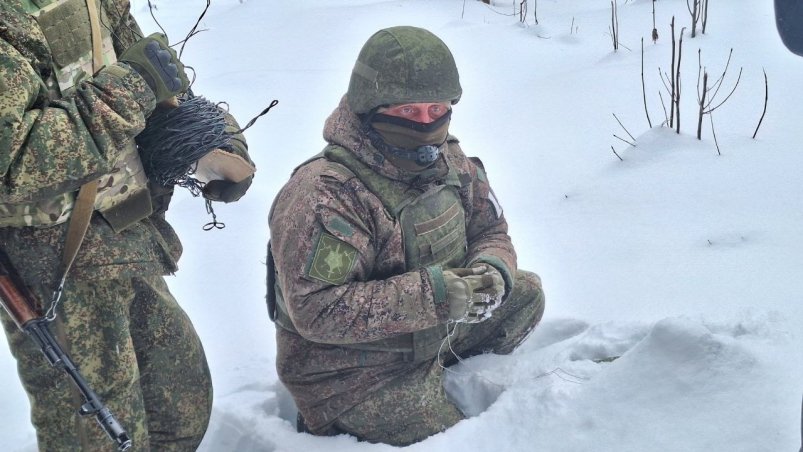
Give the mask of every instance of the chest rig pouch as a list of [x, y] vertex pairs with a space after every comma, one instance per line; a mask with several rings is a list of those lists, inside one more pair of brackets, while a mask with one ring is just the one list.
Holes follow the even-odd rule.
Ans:
[[[92, 32], [86, 0], [22, 0], [25, 10], [35, 18], [47, 41], [53, 60], [53, 75], [46, 81], [52, 96], [65, 97], [74, 94], [78, 84], [93, 75]], [[151, 214], [152, 210], [146, 176], [133, 138], [119, 154], [110, 173], [101, 177], [94, 207], [117, 232]], [[0, 226], [31, 226], [48, 227], [66, 222], [69, 218], [75, 202], [75, 193], [63, 193], [54, 198], [21, 205], [8, 206], [6, 214], [2, 215]], [[101, 25], [102, 43], [102, 58], [105, 65], [113, 64], [116, 60], [111, 33], [107, 26], [111, 23], [99, 0], [95, 0]]]
[[[404, 243], [406, 270], [410, 271], [429, 266], [437, 265], [456, 267], [464, 264], [467, 249], [466, 226], [466, 216], [458, 191], [460, 183], [455, 171], [451, 169], [443, 184], [429, 185], [421, 189], [405, 189], [406, 185], [389, 179], [375, 172], [342, 147], [328, 146], [323, 154], [327, 159], [345, 166], [376, 196], [381, 200], [386, 210], [400, 225]], [[406, 361], [417, 362], [435, 358], [447, 333], [445, 325], [438, 325], [427, 329], [373, 342], [343, 345], [343, 347], [375, 351], [402, 352]], [[287, 328], [286, 310], [278, 288], [272, 294], [278, 303], [271, 307], [269, 298], [269, 310], [280, 326]], [[276, 285], [271, 283], [269, 268], [269, 288]]]

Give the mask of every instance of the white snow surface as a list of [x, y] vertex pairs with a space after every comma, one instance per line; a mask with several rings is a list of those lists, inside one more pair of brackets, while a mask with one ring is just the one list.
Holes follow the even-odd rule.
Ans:
[[[655, 1], [658, 42], [652, 41], [652, 0], [618, 1], [620, 49], [612, 50], [610, 1], [531, 0], [525, 24], [513, 13], [519, 1], [493, 0], [490, 6], [474, 0], [336, 0], [270, 1], [215, 0], [198, 27], [205, 30], [188, 41], [181, 59], [196, 72], [194, 91], [214, 101], [226, 101], [243, 124], [277, 98], [281, 103], [245, 132], [258, 170], [253, 188], [239, 203], [215, 206], [227, 228], [204, 233], [200, 227], [209, 220], [202, 201], [181, 190], [167, 214], [183, 238], [185, 250], [178, 273], [167, 282], [194, 322], [206, 348], [215, 386], [214, 413], [201, 451], [388, 451], [392, 447], [358, 442], [350, 436], [320, 437], [295, 433], [295, 404], [276, 376], [274, 330], [264, 307], [268, 209], [275, 195], [298, 163], [322, 149], [321, 126], [346, 90], [352, 66], [363, 43], [374, 31], [399, 24], [429, 28], [450, 46], [459, 67], [464, 96], [454, 108], [451, 132], [460, 138], [466, 154], [480, 156], [508, 221], [521, 266], [542, 276], [548, 305], [541, 326], [511, 356], [482, 355], [448, 369], [445, 387], [470, 417], [445, 432], [405, 448], [411, 451], [796, 451], [800, 446], [801, 395], [803, 391], [803, 192], [801, 188], [803, 95], [800, 88], [803, 60], [787, 51], [777, 35], [771, 1], [735, 0], [710, 2], [706, 34], [691, 38], [686, 0]], [[0, 450], [36, 451], [27, 399], [18, 381], [12, 357], [4, 343], [0, 354]], [[662, 125], [669, 96], [659, 75], [670, 73], [672, 16], [678, 33], [684, 26], [680, 134]], [[716, 143], [706, 116], [701, 140], [696, 139], [698, 51], [712, 82], [722, 75], [731, 48], [734, 53], [715, 103], [725, 99], [742, 71], [735, 93], [713, 113]], [[188, 33], [206, 4], [201, 0], [159, 0], [153, 13], [174, 43]], [[144, 0], [132, 0], [133, 11], [147, 32], [157, 31]], [[764, 108], [765, 70], [770, 94], [766, 115], [755, 139], [751, 138]], [[642, 41], [646, 96], [642, 96]], [[645, 97], [653, 128], [646, 122]], [[596, 360], [621, 355], [613, 363]]]

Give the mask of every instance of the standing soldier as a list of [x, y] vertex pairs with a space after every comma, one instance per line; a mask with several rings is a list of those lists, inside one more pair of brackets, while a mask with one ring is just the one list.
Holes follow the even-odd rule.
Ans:
[[[164, 217], [173, 189], [146, 180], [134, 140], [157, 105], [187, 90], [188, 82], [182, 65], [162, 34], [144, 37], [129, 11], [129, 0], [3, 0], [0, 4], [0, 170], [0, 246], [39, 301], [38, 311], [56, 316], [50, 328], [86, 378], [128, 432], [135, 450], [195, 450], [203, 437], [211, 413], [212, 385], [202, 345], [188, 317], [171, 295], [162, 275], [175, 272], [182, 245]], [[108, 450], [111, 444], [92, 418], [78, 416], [76, 393], [69, 380], [48, 364], [34, 342], [18, 330], [5, 311], [0, 316], [31, 407], [40, 450]], [[250, 178], [238, 184], [221, 181], [206, 188], [206, 198], [229, 202], [241, 197], [250, 183]], [[70, 267], [60, 302], [54, 306], [54, 290]], [[247, 159], [245, 142], [232, 139], [232, 151]], [[69, 250], [78, 247], [77, 255], [71, 260]], [[228, 116], [231, 128], [240, 129]], [[78, 231], [77, 241], [68, 231]]]
[[323, 152], [299, 166], [273, 203], [270, 215], [271, 242], [269, 246], [268, 293], [269, 310], [277, 325], [277, 371], [299, 407], [299, 426], [316, 435], [348, 433], [364, 440], [402, 446], [416, 442], [456, 424], [465, 417], [446, 396], [442, 385], [443, 369], [463, 357], [489, 352], [507, 354], [516, 348], [541, 319], [545, 307], [540, 280], [536, 274], [519, 270], [505, 219], [479, 158], [466, 158], [455, 137], [448, 134], [451, 113], [462, 93], [453, 56], [445, 44], [428, 30], [411, 27], [393, 27], [376, 32], [365, 44], [354, 67], [346, 96], [325, 123], [324, 136], [328, 143]]

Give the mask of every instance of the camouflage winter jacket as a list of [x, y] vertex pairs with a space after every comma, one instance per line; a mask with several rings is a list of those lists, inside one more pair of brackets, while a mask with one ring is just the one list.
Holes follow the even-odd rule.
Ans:
[[[395, 378], [427, 364], [406, 359], [405, 354], [384, 350], [365, 350], [363, 344], [401, 337], [445, 324], [449, 319], [444, 290], [438, 290], [440, 267], [408, 268], [402, 228], [383, 203], [354, 172], [328, 158], [317, 158], [299, 167], [274, 201], [270, 216], [271, 241], [277, 282], [281, 290], [284, 306], [296, 332], [277, 327], [277, 368], [281, 379], [293, 395], [311, 431], [321, 431], [337, 417]], [[391, 192], [424, 191], [443, 184], [448, 175], [453, 175], [466, 221], [458, 227], [465, 236], [462, 265], [480, 261], [490, 262], [503, 273], [509, 288], [516, 270], [516, 255], [507, 232], [507, 224], [478, 160], [466, 158], [453, 136], [441, 148], [441, 157], [432, 167], [418, 173], [402, 170], [382, 157], [360, 130], [359, 119], [343, 101], [326, 122], [323, 136], [331, 146], [349, 153], [388, 182]], [[333, 248], [342, 251], [336, 257]]]
[[[100, 178], [98, 201], [87, 235], [73, 268], [73, 278], [102, 279], [145, 273], [163, 274], [175, 271], [181, 245], [172, 229], [163, 218], [172, 190], [159, 187], [148, 192], [145, 176], [126, 172], [129, 167], [141, 168], [133, 139], [145, 126], [146, 119], [155, 108], [155, 97], [143, 78], [123, 63], [114, 63], [116, 56], [141, 37], [141, 31], [129, 12], [129, 0], [97, 0], [104, 38], [104, 68], [92, 77], [92, 68], [81, 59], [91, 47], [85, 0], [3, 0], [0, 4], [0, 136], [0, 245], [9, 255], [24, 278], [31, 283], [51, 284], [61, 256], [75, 192], [85, 182]], [[113, 204], [123, 216], [137, 215], [122, 228], [107, 211], [105, 217], [99, 213]], [[77, 17], [80, 22], [72, 22], [67, 17]], [[128, 196], [134, 189], [139, 196]]]

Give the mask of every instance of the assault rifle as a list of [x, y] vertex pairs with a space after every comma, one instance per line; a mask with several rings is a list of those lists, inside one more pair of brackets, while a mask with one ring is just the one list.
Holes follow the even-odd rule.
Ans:
[[125, 430], [95, 392], [91, 389], [71, 359], [62, 349], [48, 328], [49, 320], [36, 313], [36, 297], [24, 283], [12, 265], [5, 251], [0, 248], [0, 303], [14, 321], [18, 327], [35, 341], [40, 348], [49, 363], [65, 371], [77, 388], [85, 402], [79, 409], [79, 413], [84, 416], [93, 415], [98, 423], [111, 439], [116, 442], [119, 451], [125, 451], [131, 447], [132, 442]]

